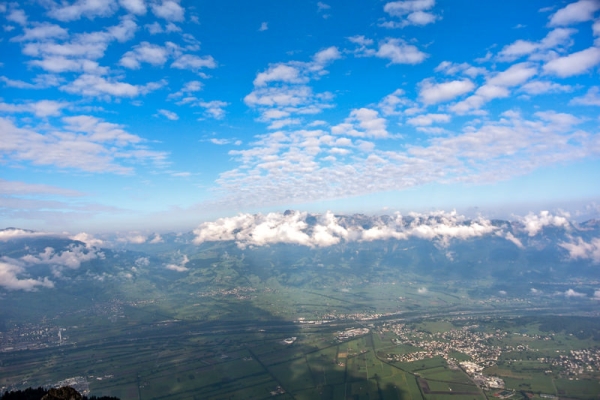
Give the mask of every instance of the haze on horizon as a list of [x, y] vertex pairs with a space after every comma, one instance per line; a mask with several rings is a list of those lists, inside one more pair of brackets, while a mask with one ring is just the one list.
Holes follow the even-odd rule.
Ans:
[[314, 212], [387, 214], [457, 209], [461, 214], [518, 220], [546, 209], [579, 221], [600, 216], [598, 177], [600, 145], [599, 127], [600, 0], [493, 2], [414, 0], [383, 2], [340, 1], [336, 2], [196, 2], [172, 0], [77, 0], [66, 2], [0, 2], [2, 25], [0, 72], [0, 208], [3, 226], [58, 232], [192, 229], [203, 222], [226, 217], [291, 209]]

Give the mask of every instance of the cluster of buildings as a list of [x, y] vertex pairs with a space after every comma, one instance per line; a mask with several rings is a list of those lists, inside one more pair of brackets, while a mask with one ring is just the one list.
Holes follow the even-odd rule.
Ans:
[[364, 335], [369, 333], [369, 328], [351, 328], [341, 332], [337, 333], [336, 335], [336, 339], [341, 342], [354, 337]]
[[[587, 373], [597, 372], [600, 371], [600, 349], [596, 348], [591, 349], [572, 350], [566, 355], [559, 355], [556, 357], [541, 357], [537, 360], [543, 363], [549, 364], [553, 367], [557, 367], [561, 370], [561, 374], [571, 377], [581, 376]], [[552, 374], [553, 370], [547, 370], [546, 374]]]
[[239, 300], [248, 300], [252, 298], [248, 293], [256, 292], [256, 289], [251, 287], [237, 287], [232, 289], [221, 289], [198, 293], [198, 297], [203, 297], [226, 296], [232, 296]]
[[440, 356], [449, 361], [451, 352], [459, 352], [470, 356], [473, 361], [483, 367], [491, 366], [495, 365], [503, 349], [499, 346], [495, 346], [489, 344], [492, 339], [501, 340], [508, 335], [504, 332], [487, 333], [474, 331], [470, 329], [475, 327], [466, 327], [462, 329], [435, 333], [431, 333], [420, 331], [416, 331], [407, 327], [403, 324], [395, 324], [388, 328], [396, 334], [398, 338], [393, 340], [395, 344], [405, 344], [422, 349], [422, 351], [411, 353], [412, 355], [402, 355], [407, 357], [412, 361]]
[[31, 350], [40, 349], [57, 346], [65, 342], [67, 338], [62, 329], [54, 326], [47, 326], [40, 324], [26, 324], [17, 326], [5, 332], [0, 332], [0, 352], [7, 352], [23, 350]]

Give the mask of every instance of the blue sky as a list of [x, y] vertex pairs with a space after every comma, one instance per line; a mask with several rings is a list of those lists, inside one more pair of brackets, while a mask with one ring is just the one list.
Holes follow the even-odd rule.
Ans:
[[549, 208], [565, 210], [583, 218], [599, 216], [600, 10], [600, 0], [559, 1], [551, 0], [486, 2], [461, 0], [351, 1], [226, 1], [218, 2], [162, 0], [32, 0], [0, 3], [2, 34], [0, 44], [0, 216], [2, 225], [53, 231], [159, 229], [190, 229], [206, 220], [248, 212], [282, 211], [289, 208], [317, 212], [354, 212], [377, 213], [453, 209], [502, 217]]

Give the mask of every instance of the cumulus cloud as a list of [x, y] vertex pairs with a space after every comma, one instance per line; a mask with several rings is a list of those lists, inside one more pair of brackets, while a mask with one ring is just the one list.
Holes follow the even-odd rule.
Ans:
[[42, 40], [55, 39], [64, 39], [69, 37], [68, 31], [60, 26], [55, 24], [45, 22], [37, 24], [32, 27], [28, 27], [23, 30], [23, 34], [15, 37], [10, 40], [15, 41], [21, 42]]
[[461, 80], [457, 80], [441, 83], [434, 83], [432, 80], [428, 79], [419, 83], [419, 97], [424, 104], [434, 104], [451, 100], [464, 94], [471, 92], [475, 87], [474, 83], [467, 79]]
[[555, 13], [550, 16], [549, 26], [563, 26], [591, 20], [594, 18], [594, 13], [600, 9], [600, 2], [597, 0], [579, 0], [579, 1], [569, 4], [565, 7], [560, 9]]
[[586, 297], [586, 295], [584, 293], [578, 292], [572, 289], [569, 289], [563, 293], [564, 296], [570, 298], [579, 298]]
[[524, 248], [524, 246], [520, 240], [513, 235], [514, 234], [510, 232], [506, 232], [503, 237], [507, 240], [513, 243], [518, 247], [520, 248]]
[[77, 94], [84, 96], [97, 97], [136, 97], [150, 92], [156, 90], [165, 85], [165, 81], [155, 82], [151, 82], [144, 85], [136, 85], [107, 78], [93, 74], [83, 74], [73, 81], [61, 87], [61, 89], [68, 93]]
[[63, 3], [63, 5], [52, 9], [48, 14], [52, 17], [62, 21], [71, 21], [80, 19], [82, 17], [86, 17], [90, 19], [97, 17], [108, 17], [114, 14], [118, 7], [115, 0], [78, 0], [71, 4], [67, 4]]
[[531, 237], [536, 235], [546, 227], [561, 227], [567, 230], [571, 229], [571, 226], [568, 220], [565, 216], [552, 215], [549, 211], [542, 211], [538, 214], [530, 213], [519, 221], [523, 224], [523, 230]]
[[550, 61], [543, 66], [543, 69], [545, 73], [562, 77], [568, 77], [582, 74], [588, 71], [592, 68], [600, 63], [600, 48], [596, 47], [591, 47], [584, 50], [570, 54], [566, 56], [557, 58]]
[[113, 124], [91, 116], [80, 115], [71, 117], [63, 117], [59, 127], [48, 126], [43, 130], [37, 131], [16, 126], [12, 120], [0, 117], [0, 130], [3, 134], [3, 139], [0, 143], [0, 152], [3, 156], [16, 162], [28, 161], [38, 165], [51, 165], [61, 168], [73, 168], [90, 172], [108, 172], [124, 174], [133, 172], [131, 167], [122, 165], [123, 160], [152, 161], [159, 165], [164, 162], [167, 154], [152, 151], [142, 146], [143, 139], [125, 131], [121, 125]]
[[151, 8], [154, 15], [160, 18], [162, 18], [168, 21], [179, 22], [183, 21], [185, 17], [185, 10], [180, 5], [178, 0], [158, 0], [160, 1], [155, 1], [151, 4]]
[[0, 287], [9, 290], [18, 290], [31, 291], [35, 290], [39, 287], [52, 288], [55, 284], [46, 277], [39, 279], [27, 278], [26, 268], [20, 263], [14, 260], [4, 257], [0, 261]]
[[138, 15], [142, 15], [146, 13], [146, 6], [144, 0], [119, 0], [119, 4], [128, 11], [134, 14]]
[[429, 56], [419, 50], [416, 46], [409, 44], [402, 39], [396, 38], [388, 38], [378, 42], [377, 47], [373, 47], [374, 41], [363, 36], [354, 36], [347, 39], [356, 45], [356, 48], [352, 51], [356, 57], [376, 57], [390, 60], [390, 65], [395, 64], [418, 64], [424, 61]]
[[401, 39], [387, 39], [387, 40], [379, 44], [379, 49], [373, 54], [377, 57], [391, 60], [389, 64], [418, 64], [424, 61], [428, 56], [427, 54], [419, 50], [416, 46], [408, 44]]
[[221, 119], [225, 116], [226, 112], [224, 108], [230, 104], [224, 101], [216, 100], [212, 101], [201, 101], [197, 103], [197, 107], [198, 106], [204, 109], [204, 115], [211, 118], [217, 119]]
[[435, 6], [435, 0], [400, 0], [402, 1], [397, 1], [386, 3], [383, 10], [391, 16], [399, 19], [399, 21], [386, 21], [379, 25], [381, 26], [391, 28], [403, 28], [410, 25], [423, 26], [435, 22], [439, 17], [429, 11]]
[[558, 243], [560, 244], [558, 245], [566, 249], [569, 253], [569, 257], [574, 260], [580, 259], [585, 260], [590, 260], [595, 263], [600, 263], [600, 238], [593, 238], [588, 242], [584, 240], [580, 237], [579, 237], [569, 242]]
[[600, 106], [600, 87], [595, 86], [588, 89], [587, 93], [583, 96], [578, 97], [574, 98], [570, 101], [570, 104], [579, 105]]
[[163, 243], [164, 241], [160, 234], [156, 233], [154, 237], [149, 242], [149, 243], [154, 244]]
[[414, 126], [429, 126], [435, 123], [445, 123], [450, 122], [451, 116], [447, 114], [437, 114], [431, 113], [429, 114], [419, 115], [415, 117], [408, 119], [407, 123]]
[[164, 109], [159, 109], [158, 112], [161, 115], [165, 117], [170, 120], [174, 121], [179, 119], [179, 116], [174, 112]]
[[422, 287], [417, 290], [418, 295], [419, 294], [424, 294], [428, 293], [428, 289], [424, 287]]
[[146, 267], [150, 265], [150, 261], [148, 257], [140, 257], [135, 260], [135, 265], [138, 267]]
[[496, 59], [505, 62], [510, 62], [522, 57], [526, 56], [531, 60], [547, 60], [555, 57], [557, 52], [563, 52], [573, 44], [572, 36], [578, 31], [570, 28], [556, 28], [549, 32], [542, 40], [535, 42], [520, 39], [504, 47], [498, 54]]
[[98, 258], [104, 258], [104, 253], [95, 250], [95, 249], [73, 244], [69, 246], [67, 250], [57, 252], [51, 247], [46, 247], [43, 253], [40, 253], [36, 255], [29, 254], [20, 258], [20, 260], [28, 264], [43, 264], [51, 266], [55, 276], [60, 276], [64, 268], [73, 269], [78, 269], [82, 263]]
[[[568, 85], [564, 85], [554, 82], [549, 81], [535, 80], [536, 81], [531, 81], [525, 84], [521, 87], [521, 91], [531, 95], [537, 95], [549, 93], [559, 93], [570, 92], [574, 90], [573, 86]], [[575, 102], [572, 99], [571, 103]]]
[[91, 234], [85, 232], [81, 232], [77, 234], [70, 237], [70, 239], [78, 241], [85, 243], [87, 247], [100, 247], [104, 245], [104, 241], [100, 239], [95, 237]]
[[270, 124], [270, 129], [278, 129], [296, 122], [298, 118], [290, 118], [295, 114], [299, 116], [320, 113], [323, 109], [332, 107], [329, 102], [333, 96], [329, 92], [315, 94], [308, 84], [329, 72], [325, 68], [334, 61], [342, 57], [337, 47], [328, 47], [314, 54], [309, 61], [291, 61], [284, 63], [270, 64], [267, 69], [257, 74], [253, 82], [254, 90], [244, 98], [244, 102], [249, 106], [258, 110], [261, 114], [259, 120]]
[[125, 67], [132, 69], [138, 69], [141, 67], [141, 63], [145, 62], [155, 66], [164, 65], [168, 58], [170, 52], [168, 48], [146, 42], [142, 42], [138, 45], [134, 46], [134, 49], [124, 54], [120, 61], [120, 64]]
[[185, 266], [189, 261], [187, 255], [184, 255], [182, 261], [178, 264], [169, 264], [164, 268], [178, 272], [184, 272], [190, 270]]
[[17, 239], [32, 238], [37, 237], [50, 236], [55, 234], [50, 233], [33, 231], [14, 228], [8, 228], [0, 230], [0, 242], [4, 242]]
[[148, 239], [148, 237], [138, 232], [130, 232], [120, 236], [117, 240], [117, 241], [126, 243], [137, 244], [141, 244], [145, 243]]
[[64, 108], [68, 107], [70, 103], [51, 100], [39, 100], [41, 101], [18, 104], [15, 104], [0, 102], [0, 111], [10, 113], [20, 113], [24, 112], [31, 113], [36, 116], [43, 118], [51, 116], [59, 116]]
[[346, 241], [369, 241], [395, 239], [404, 240], [410, 237], [436, 241], [446, 247], [452, 240], [464, 240], [493, 233], [499, 229], [493, 226], [490, 221], [482, 219], [470, 221], [454, 212], [450, 213], [438, 212], [426, 215], [420, 214], [412, 214], [404, 218], [398, 214], [387, 220], [372, 218], [373, 226], [365, 228], [350, 217], [337, 217], [330, 212], [320, 215], [312, 216], [305, 212], [289, 211], [285, 213], [254, 214], [244, 214], [201, 224], [194, 232], [195, 236], [194, 244], [215, 241], [235, 241], [239, 247], [244, 248], [248, 246], [261, 246], [280, 243], [294, 244], [310, 247], [326, 247]]
[[172, 68], [180, 69], [184, 69], [188, 70], [197, 71], [203, 68], [207, 68], [212, 69], [217, 67], [217, 63], [212, 56], [199, 56], [191, 54], [183, 54], [176, 59], [171, 65]]
[[336, 135], [347, 135], [357, 137], [362, 137], [383, 138], [389, 135], [386, 129], [386, 119], [379, 117], [377, 110], [366, 108], [351, 110], [350, 117], [345, 119], [344, 123], [335, 126], [331, 128], [332, 133]]
[[498, 98], [504, 98], [510, 96], [510, 90], [509, 88], [523, 84], [532, 77], [536, 75], [538, 71], [537, 66], [529, 62], [514, 64], [514, 65], [503, 71], [488, 76], [486, 83], [478, 88], [475, 93], [464, 100], [450, 106], [449, 109], [454, 112], [461, 115], [479, 110], [483, 105], [492, 100]]

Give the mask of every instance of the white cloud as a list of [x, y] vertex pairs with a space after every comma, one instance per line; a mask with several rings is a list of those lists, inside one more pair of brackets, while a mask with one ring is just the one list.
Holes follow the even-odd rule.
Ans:
[[191, 95], [196, 92], [203, 90], [204, 85], [201, 81], [193, 80], [185, 83], [183, 87], [178, 91], [174, 93], [169, 94], [168, 97], [169, 99], [176, 98], [180, 98], [186, 95], [188, 96], [181, 100], [185, 103], [189, 103], [198, 100]]
[[176, 59], [171, 65], [172, 68], [183, 69], [188, 69], [194, 71], [204, 68], [212, 69], [217, 67], [217, 63], [212, 56], [204, 56], [202, 57], [190, 54], [183, 54]]
[[[581, 120], [565, 113], [539, 112], [528, 119], [517, 114], [509, 118], [503, 116], [497, 121], [488, 119], [447, 136], [429, 137], [421, 144], [406, 144], [400, 149], [377, 150], [373, 143], [365, 144], [365, 154], [358, 154], [338, 160], [318, 157], [319, 152], [329, 153], [335, 147], [347, 153], [364, 146], [357, 141], [354, 148], [335, 146], [330, 136], [358, 137], [367, 135], [356, 116], [348, 117], [329, 132], [279, 131], [257, 137], [248, 150], [229, 152], [239, 163], [238, 167], [220, 175], [217, 182], [223, 197], [214, 201], [221, 207], [262, 206], [317, 201], [409, 188], [433, 182], [446, 183], [464, 182], [475, 183], [488, 183], [523, 175], [544, 167], [595, 156], [598, 152], [596, 135], [572, 127]], [[487, 87], [490, 93], [480, 92], [480, 96], [501, 95], [503, 87]], [[388, 162], [383, 164], [366, 162], [371, 152]], [[373, 113], [374, 109], [364, 107], [373, 120], [380, 118]], [[306, 135], [310, 135], [311, 147], [304, 147], [308, 142]]]
[[447, 114], [424, 114], [408, 119], [407, 123], [414, 126], [429, 126], [435, 123], [445, 123], [450, 122], [451, 116]]
[[424, 61], [428, 56], [427, 54], [420, 51], [416, 46], [408, 44], [403, 39], [387, 39], [387, 40], [379, 44], [379, 49], [373, 54], [378, 57], [381, 58], [389, 59], [391, 64], [418, 64]]
[[307, 82], [309, 78], [301, 75], [299, 68], [283, 64], [277, 64], [269, 67], [267, 71], [259, 73], [256, 77], [253, 83], [256, 86], [266, 86], [270, 82], [302, 83]]
[[476, 87], [469, 79], [451, 81], [442, 83], [433, 83], [430, 79], [426, 79], [419, 84], [419, 97], [424, 104], [434, 104], [451, 100], [457, 97], [470, 92]]
[[507, 240], [511, 242], [521, 249], [525, 247], [524, 246], [521, 241], [517, 238], [510, 232], [506, 232], [503, 236], [501, 235], [503, 237]]
[[144, 141], [140, 137], [127, 133], [122, 126], [105, 122], [99, 119], [89, 116], [76, 116], [62, 118], [63, 126], [59, 127], [48, 126], [45, 130], [35, 131], [28, 127], [24, 128], [16, 126], [14, 122], [5, 118], [0, 118], [0, 130], [3, 134], [3, 139], [0, 143], [0, 154], [16, 163], [23, 162], [30, 162], [36, 165], [52, 165], [59, 168], [71, 168], [91, 172], [108, 172], [126, 174], [133, 172], [131, 167], [122, 165], [123, 161], [138, 162], [150, 161], [158, 165], [164, 164], [166, 157], [166, 153], [152, 151], [140, 145]]
[[165, 82], [152, 82], [145, 85], [135, 85], [125, 82], [121, 82], [114, 80], [110, 80], [100, 76], [91, 74], [83, 74], [73, 81], [61, 87], [61, 89], [69, 93], [97, 97], [107, 96], [122, 97], [136, 97], [157, 89], [163, 86]]
[[8, 290], [18, 290], [31, 291], [35, 290], [39, 287], [43, 287], [50, 288], [54, 287], [54, 283], [46, 277], [43, 279], [35, 279], [23, 277], [21, 278], [18, 276], [26, 275], [26, 271], [24, 267], [14, 260], [3, 258], [0, 262], [0, 286]]
[[383, 138], [389, 135], [386, 128], [387, 121], [379, 116], [377, 111], [369, 108], [359, 108], [351, 111], [349, 118], [346, 118], [344, 123], [332, 127], [331, 132], [336, 135], [346, 135], [358, 137], [362, 137]]
[[584, 293], [578, 292], [572, 289], [569, 289], [563, 293], [565, 297], [578, 298], [586, 297], [586, 295]]
[[344, 241], [368, 241], [393, 239], [404, 240], [413, 237], [429, 240], [434, 240], [445, 246], [452, 240], [464, 240], [493, 233], [499, 229], [493, 226], [490, 221], [482, 219], [469, 221], [455, 213], [436, 212], [428, 215], [420, 214], [411, 214], [407, 220], [397, 213], [388, 221], [373, 218], [374, 226], [368, 229], [363, 228], [360, 224], [353, 222], [352, 218], [336, 217], [330, 212], [316, 216], [316, 223], [307, 223], [309, 215], [305, 212], [289, 211], [285, 213], [254, 214], [256, 215], [244, 214], [228, 218], [221, 218], [213, 222], [204, 222], [193, 232], [196, 236], [193, 242], [197, 244], [214, 241], [235, 241], [239, 247], [244, 248], [248, 246], [262, 246], [279, 243], [294, 244], [311, 247], [324, 247], [338, 244]]
[[424, 294], [428, 293], [428, 289], [424, 287], [422, 287], [417, 290], [418, 295], [419, 294]]
[[[311, 61], [291, 61], [284, 63], [270, 64], [265, 71], [258, 73], [254, 81], [254, 90], [244, 98], [244, 102], [250, 107], [258, 109], [262, 114], [259, 120], [270, 123], [271, 128], [285, 126], [286, 122], [296, 122], [298, 118], [289, 118], [293, 113], [302, 115], [319, 113], [324, 108], [332, 107], [327, 102], [333, 96], [329, 93], [314, 94], [311, 87], [307, 85], [311, 80], [317, 79], [328, 73], [324, 68], [335, 60], [341, 58], [341, 54], [337, 47], [330, 47], [317, 52], [311, 57]], [[283, 119], [280, 121], [272, 121], [276, 119]]]
[[590, 48], [551, 60], [543, 66], [544, 73], [555, 75], [561, 77], [568, 77], [585, 73], [595, 66], [600, 63], [600, 48], [596, 47], [590, 47]]
[[20, 229], [14, 228], [9, 228], [5, 229], [0, 229], [0, 242], [5, 241], [24, 238], [28, 238], [48, 236], [54, 234], [43, 232], [39, 232]]
[[5, 18], [10, 21], [14, 22], [22, 26], [26, 26], [28, 21], [27, 20], [27, 16], [23, 10], [19, 9], [12, 9], [6, 16]]
[[41, 23], [36, 25], [32, 28], [25, 28], [23, 35], [12, 38], [11, 41], [34, 41], [38, 40], [59, 39], [63, 39], [69, 36], [67, 29], [65, 29], [55, 24], [45, 23]]
[[575, 34], [578, 30], [565, 28], [558, 28], [549, 32], [545, 38], [538, 42], [534, 42], [523, 40], [518, 40], [511, 44], [504, 47], [498, 54], [496, 58], [500, 61], [513, 61], [523, 56], [527, 56], [531, 59], [548, 59], [558, 51], [562, 52], [573, 44], [571, 36]]
[[152, 35], [154, 35], [159, 33], [163, 33], [164, 31], [163, 27], [156, 21], [151, 24], [147, 24], [143, 26], [148, 30], [148, 32]]
[[91, 234], [85, 232], [81, 232], [75, 235], [71, 236], [70, 235], [70, 239], [77, 241], [79, 241], [85, 243], [86, 247], [100, 247], [104, 245], [104, 241], [100, 239], [95, 237]]
[[434, 71], [444, 73], [448, 75], [464, 74], [472, 78], [474, 78], [480, 75], [486, 76], [488, 72], [485, 68], [481, 67], [474, 67], [467, 63], [455, 63], [448, 61], [443, 61], [436, 67]]
[[27, 112], [35, 115], [35, 116], [43, 118], [51, 116], [57, 116], [61, 115], [61, 110], [64, 108], [69, 106], [69, 103], [63, 102], [59, 102], [52, 100], [40, 100], [40, 101], [28, 103], [20, 104], [0, 103], [0, 112], [17, 113]]
[[519, 221], [523, 224], [523, 230], [530, 236], [535, 236], [546, 227], [559, 227], [568, 230], [570, 229], [570, 224], [566, 217], [553, 215], [546, 211], [541, 211], [538, 215], [530, 213]]
[[50, 10], [48, 14], [52, 17], [62, 21], [71, 21], [80, 19], [82, 17], [86, 17], [90, 19], [97, 17], [108, 17], [114, 14], [117, 9], [117, 5], [115, 0], [76, 0], [73, 4], [67, 5], [63, 3], [63, 5]]
[[391, 16], [399, 18], [400, 22], [394, 21], [387, 21], [381, 24], [382, 27], [397, 28], [403, 28], [410, 25], [423, 26], [435, 22], [439, 17], [428, 11], [435, 5], [435, 0], [400, 0], [402, 1], [397, 1], [386, 3], [383, 10]]
[[504, 71], [498, 73], [487, 80], [487, 85], [511, 87], [518, 85], [523, 83], [538, 73], [537, 67], [525, 61], [524, 63], [514, 64]]
[[579, 259], [586, 260], [590, 260], [595, 263], [600, 263], [600, 238], [593, 238], [588, 242], [584, 241], [582, 238], [578, 237], [570, 242], [559, 243], [559, 247], [560, 246], [566, 249], [569, 253], [570, 258], [575, 260]]
[[223, 145], [228, 144], [231, 142], [227, 139], [211, 138], [209, 141], [214, 144], [219, 145]]
[[189, 270], [190, 269], [184, 266], [189, 262], [188, 256], [184, 255], [182, 260], [180, 264], [169, 264], [164, 268], [178, 272], [184, 272]]
[[581, 22], [592, 20], [594, 16], [594, 13], [600, 9], [600, 2], [597, 0], [580, 0], [570, 4], [565, 7], [558, 10], [557, 12], [550, 16], [549, 26], [562, 26], [574, 24]]
[[319, 12], [322, 11], [327, 10], [331, 8], [330, 5], [327, 4], [319, 1], [318, 3], [317, 1], [317, 7]]
[[543, 94], [548, 93], [554, 93], [569, 92], [573, 91], [573, 87], [569, 85], [564, 85], [549, 81], [545, 81], [538, 80], [534, 81], [531, 81], [523, 85], [520, 90], [528, 94], [535, 95]]
[[143, 244], [147, 242], [148, 240], [148, 236], [135, 231], [133, 232], [129, 232], [121, 235], [117, 240], [117, 241], [126, 243], [137, 244]]
[[365, 38], [364, 36], [354, 36], [347, 39], [358, 46], [353, 51], [356, 57], [377, 57], [391, 60], [389, 64], [418, 64], [424, 61], [429, 56], [422, 52], [415, 46], [407, 43], [403, 39], [393, 38], [388, 38], [378, 43], [378, 49], [372, 48], [373, 40]]
[[78, 269], [82, 263], [98, 258], [103, 258], [104, 254], [93, 249], [78, 245], [70, 245], [67, 250], [56, 252], [56, 250], [51, 247], [46, 247], [43, 253], [39, 253], [38, 255], [27, 255], [20, 258], [23, 261], [29, 264], [47, 264], [53, 266], [55, 275], [59, 276], [64, 267], [71, 269]]
[[450, 110], [458, 114], [464, 114], [477, 111], [485, 104], [493, 99], [509, 97], [510, 93], [509, 87], [517, 86], [524, 83], [529, 79], [537, 74], [537, 67], [533, 64], [529, 62], [522, 62], [524, 63], [515, 64], [504, 71], [499, 72], [489, 77], [484, 85], [479, 87], [474, 94], [464, 100], [457, 103], [449, 107]]
[[155, 66], [163, 65], [167, 60], [169, 55], [169, 51], [167, 48], [145, 42], [141, 42], [140, 44], [135, 46], [132, 50], [124, 54], [119, 63], [121, 65], [131, 69], [139, 69], [142, 62], [145, 62]]
[[[34, 184], [17, 181], [9, 181], [0, 178], [0, 194], [5, 195], [28, 195], [45, 194], [72, 197], [77, 197], [85, 195], [79, 191], [43, 184]], [[22, 233], [30, 232], [16, 229], [10, 229], [8, 230], [0, 230], [0, 241], [2, 241], [3, 234], [9, 234], [9, 231], [18, 231]], [[34, 233], [39, 235], [39, 232]]]
[[119, 4], [128, 11], [134, 14], [139, 15], [144, 15], [146, 12], [146, 6], [144, 0], [119, 0]]
[[49, 74], [44, 74], [36, 76], [33, 80], [33, 83], [17, 80], [10, 79], [4, 76], [0, 76], [0, 81], [4, 82], [7, 87], [13, 87], [21, 89], [43, 89], [51, 87], [59, 86], [62, 80], [55, 75]]
[[180, 22], [184, 20], [185, 10], [179, 5], [179, 1], [173, 0], [162, 0], [158, 1], [154, 1], [151, 5], [151, 9], [155, 16], [171, 21]]
[[216, 100], [212, 100], [214, 101], [204, 102], [205, 101], [198, 102], [198, 106], [205, 110], [205, 115], [212, 118], [217, 119], [221, 119], [225, 116], [225, 112], [224, 108], [230, 104], [223, 101]]
[[170, 120], [174, 121], [179, 119], [179, 116], [175, 113], [171, 111], [164, 109], [159, 109], [158, 112], [161, 115], [165, 117]]
[[600, 106], [600, 87], [595, 86], [590, 88], [584, 96], [573, 98], [569, 104], [582, 105]]
[[258, 31], [262, 32], [268, 30], [268, 23], [266, 22], [262, 22], [260, 27], [259, 27]]

